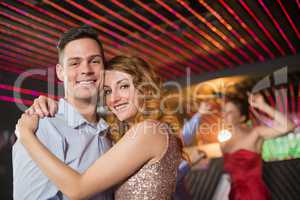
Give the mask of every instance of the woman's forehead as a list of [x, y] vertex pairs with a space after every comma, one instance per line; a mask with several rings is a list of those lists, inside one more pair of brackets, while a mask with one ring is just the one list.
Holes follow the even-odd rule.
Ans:
[[226, 102], [225, 107], [227, 109], [234, 109], [238, 110], [238, 108], [234, 103], [229, 101], [230, 102]]
[[115, 70], [106, 70], [105, 73], [105, 83], [108, 84], [113, 84], [118, 83], [124, 80], [130, 80], [128, 81], [132, 80], [132, 79], [131, 75], [127, 74], [127, 73]]

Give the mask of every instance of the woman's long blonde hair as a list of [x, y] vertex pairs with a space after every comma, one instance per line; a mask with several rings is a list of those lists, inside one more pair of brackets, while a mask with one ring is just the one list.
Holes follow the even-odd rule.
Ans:
[[[116, 56], [107, 62], [106, 70], [115, 70], [126, 73], [132, 76], [134, 85], [138, 90], [141, 95], [142, 99], [142, 110], [140, 110], [135, 117], [134, 123], [138, 123], [147, 119], [157, 120], [163, 122], [164, 116], [164, 112], [160, 109], [161, 103], [161, 99], [163, 95], [162, 84], [160, 77], [159, 77], [151, 66], [141, 58], [136, 56]], [[128, 129], [128, 125], [124, 122], [120, 122], [115, 116], [111, 115], [106, 118], [111, 127], [111, 131], [110, 135], [112, 140], [116, 142], [123, 136]], [[182, 150], [183, 146], [181, 140], [178, 138], [179, 142]]]

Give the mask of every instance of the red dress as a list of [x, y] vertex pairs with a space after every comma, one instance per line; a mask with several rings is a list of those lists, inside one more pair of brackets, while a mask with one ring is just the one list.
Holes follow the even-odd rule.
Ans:
[[232, 153], [224, 153], [224, 170], [230, 174], [231, 178], [231, 183], [230, 200], [264, 200], [271, 199], [269, 192], [262, 178], [262, 162], [261, 155], [255, 152], [247, 150], [242, 149]]

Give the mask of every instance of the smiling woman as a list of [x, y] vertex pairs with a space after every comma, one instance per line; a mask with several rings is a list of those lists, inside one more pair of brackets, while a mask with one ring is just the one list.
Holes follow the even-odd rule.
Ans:
[[[116, 56], [108, 62], [106, 68], [104, 90], [106, 103], [110, 110], [114, 113], [116, 118], [112, 119], [113, 123], [113, 127], [119, 126], [115, 124], [121, 124], [121, 127], [126, 127], [128, 123], [137, 123], [147, 119], [159, 120], [162, 116], [162, 113], [160, 109], [161, 91], [161, 81], [148, 63], [138, 57], [120, 56]], [[119, 128], [117, 132], [113, 133], [114, 137], [112, 138], [120, 138], [126, 131], [126, 129], [120, 132], [123, 128]], [[129, 120], [123, 121], [127, 116], [125, 115], [132, 115], [133, 112], [138, 114]]]

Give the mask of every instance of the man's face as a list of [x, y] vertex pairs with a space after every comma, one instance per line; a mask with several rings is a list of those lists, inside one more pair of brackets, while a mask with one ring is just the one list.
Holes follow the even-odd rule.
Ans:
[[104, 71], [103, 62], [101, 54], [101, 50], [97, 42], [90, 38], [83, 38], [72, 41], [65, 46], [60, 64], [57, 65], [57, 74], [59, 79], [64, 82], [66, 98], [71, 99], [69, 98], [76, 99], [87, 100], [98, 95], [100, 87], [102, 87], [103, 77]]

